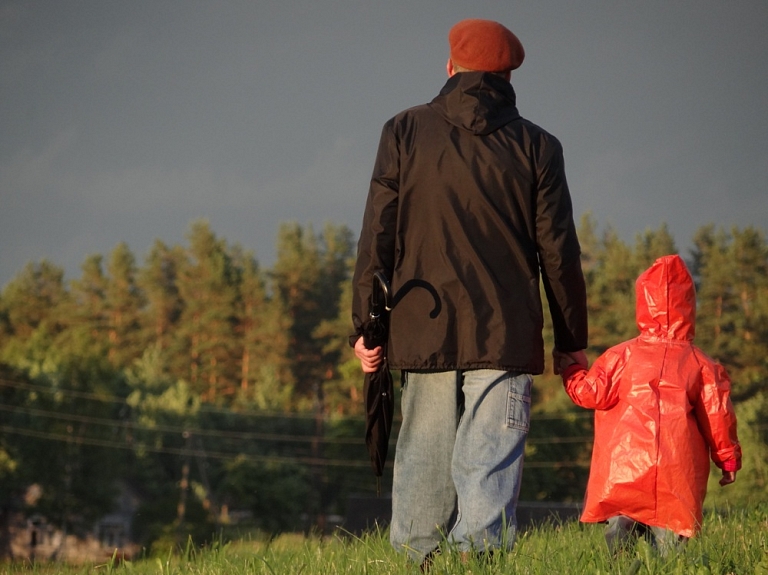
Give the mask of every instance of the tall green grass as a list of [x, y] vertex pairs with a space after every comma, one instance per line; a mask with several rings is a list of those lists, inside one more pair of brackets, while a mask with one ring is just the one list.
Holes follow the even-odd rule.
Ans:
[[[624, 555], [615, 558], [609, 555], [603, 539], [602, 526], [580, 524], [574, 520], [562, 523], [551, 522], [521, 533], [512, 552], [494, 554], [486, 561], [474, 559], [463, 565], [458, 554], [450, 551], [436, 557], [431, 571], [433, 575], [548, 574], [751, 574], [768, 575], [768, 503], [745, 510], [706, 514], [701, 535], [690, 541], [683, 551], [673, 557], [661, 558], [642, 541]], [[333, 536], [323, 538], [285, 535], [269, 540], [243, 540], [217, 543], [205, 549], [197, 549], [190, 545], [167, 555], [122, 562], [118, 557], [104, 564], [79, 566], [45, 563], [20, 563], [0, 565], [0, 573], [19, 574], [141, 574], [173, 575], [180, 574], [223, 575], [386, 575], [419, 574], [419, 567], [391, 549], [385, 532], [374, 532], [358, 537], [340, 532]]]

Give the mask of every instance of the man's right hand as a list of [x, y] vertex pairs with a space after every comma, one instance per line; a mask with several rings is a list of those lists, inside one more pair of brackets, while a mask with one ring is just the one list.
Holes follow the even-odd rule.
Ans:
[[361, 362], [361, 368], [364, 373], [373, 373], [377, 370], [383, 359], [383, 350], [381, 346], [371, 349], [366, 348], [363, 341], [363, 337], [359, 337], [355, 343], [354, 350], [355, 354]]

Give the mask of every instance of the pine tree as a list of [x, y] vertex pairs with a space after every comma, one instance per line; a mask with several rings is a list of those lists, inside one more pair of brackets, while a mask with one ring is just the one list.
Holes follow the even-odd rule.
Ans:
[[598, 355], [610, 347], [637, 334], [635, 323], [635, 301], [634, 284], [639, 270], [634, 260], [632, 251], [618, 236], [613, 228], [608, 228], [603, 236], [594, 266], [587, 277], [587, 288], [590, 323], [589, 330], [590, 348], [592, 352]]
[[311, 227], [303, 228], [297, 224], [283, 224], [278, 235], [278, 257], [272, 271], [275, 296], [279, 298], [282, 306], [289, 319], [289, 358], [299, 400], [316, 402], [322, 393], [323, 382], [334, 377], [334, 367], [338, 354], [336, 349], [327, 347], [326, 334], [316, 331], [323, 322], [336, 319], [339, 313], [339, 300], [344, 284], [349, 279], [349, 268], [352, 251], [351, 233], [347, 228], [328, 225], [320, 236], [315, 235]]
[[54, 340], [64, 329], [63, 318], [69, 295], [64, 284], [64, 270], [43, 259], [39, 264], [29, 263], [5, 288], [0, 298], [0, 316], [3, 325], [0, 337], [0, 358], [8, 364], [38, 372], [46, 361]]
[[125, 243], [120, 243], [111, 253], [108, 265], [108, 276], [105, 291], [105, 312], [107, 317], [109, 349], [108, 358], [113, 366], [123, 368], [127, 367], [142, 354], [143, 348], [141, 339], [140, 318], [141, 309], [145, 304], [145, 298], [136, 283], [137, 270], [134, 256]]
[[261, 271], [257, 261], [249, 254], [241, 254], [236, 259], [236, 265], [240, 270], [241, 278], [237, 303], [237, 331], [240, 342], [240, 391], [239, 398], [247, 404], [254, 404], [261, 409], [284, 409], [289, 406], [292, 390], [290, 383], [290, 368], [287, 361], [288, 339], [286, 316], [282, 312], [280, 299], [269, 297], [267, 290], [266, 277]]
[[172, 354], [172, 346], [183, 306], [177, 285], [178, 269], [183, 257], [182, 249], [178, 247], [170, 248], [160, 240], [156, 240], [146, 258], [145, 263], [137, 272], [137, 285], [141, 290], [146, 302], [140, 313], [143, 346], [148, 353], [154, 353], [149, 350], [157, 350], [156, 359], [166, 375], [174, 374], [176, 378], [184, 377], [185, 373], [181, 366], [187, 366], [186, 357], [177, 361]]
[[363, 374], [358, 360], [349, 344], [349, 337], [354, 332], [350, 313], [352, 302], [352, 288], [351, 275], [354, 268], [354, 258], [348, 258], [346, 277], [339, 299], [338, 311], [335, 318], [322, 321], [315, 330], [314, 336], [322, 346], [321, 350], [328, 363], [330, 371], [324, 385], [328, 411], [340, 414], [362, 414], [364, 407], [362, 401], [362, 390]]
[[259, 269], [258, 263], [249, 253], [240, 258], [241, 278], [237, 310], [238, 325], [238, 332], [241, 338], [242, 355], [241, 353], [240, 390], [246, 392], [254, 385], [257, 359], [263, 355], [263, 351], [266, 346], [264, 341], [263, 318], [267, 301], [265, 285]]
[[326, 304], [322, 292], [321, 256], [317, 238], [310, 227], [306, 230], [297, 224], [282, 224], [279, 230], [277, 244], [277, 260], [272, 270], [275, 291], [288, 318], [288, 327], [289, 340], [288, 357], [292, 371], [292, 378], [298, 398], [313, 401], [316, 396], [317, 387], [323, 375], [320, 365], [320, 350], [312, 335], [323, 316], [321, 305]]
[[666, 224], [662, 224], [658, 230], [647, 229], [644, 233], [636, 235], [635, 250], [635, 260], [638, 270], [638, 274], [649, 267], [656, 259], [663, 256], [677, 253], [677, 251], [674, 240]]
[[730, 258], [734, 264], [734, 275], [732, 279], [735, 291], [734, 296], [738, 303], [739, 312], [734, 321], [734, 337], [729, 347], [733, 349], [741, 367], [739, 392], [743, 398], [750, 397], [765, 387], [765, 383], [768, 379], [768, 247], [762, 234], [753, 227], [748, 227], [742, 230], [732, 229], [733, 242], [730, 252]]
[[70, 296], [64, 309], [66, 330], [58, 337], [57, 346], [66, 357], [74, 356], [93, 359], [98, 362], [107, 360], [109, 350], [108, 323], [106, 300], [107, 281], [102, 268], [103, 257], [98, 253], [87, 257], [81, 267], [82, 271], [81, 277], [71, 282]]
[[175, 344], [188, 351], [188, 369], [186, 377], [195, 391], [201, 394], [206, 401], [216, 402], [221, 394], [231, 396], [239, 386], [240, 380], [237, 368], [237, 341], [235, 331], [236, 313], [235, 306], [238, 290], [239, 277], [225, 242], [216, 237], [205, 219], [192, 223], [188, 236], [189, 242], [188, 257], [181, 262], [177, 284], [184, 306]]
[[581, 251], [581, 261], [582, 269], [587, 279], [588, 284], [590, 280], [587, 278], [597, 264], [597, 259], [601, 246], [597, 231], [598, 227], [593, 216], [589, 211], [581, 216], [578, 228], [578, 235]]
[[692, 273], [698, 281], [697, 306], [697, 322], [696, 339], [698, 344], [717, 360], [729, 363], [727, 351], [727, 335], [730, 330], [730, 318], [732, 314], [732, 299], [731, 295], [733, 274], [728, 253], [731, 238], [722, 230], [715, 231], [714, 226], [710, 225], [699, 229], [694, 238], [693, 265]]
[[[324, 386], [337, 377], [339, 361], [348, 351], [348, 342], [349, 328], [343, 329], [344, 324], [339, 325], [334, 323], [339, 318], [342, 311], [347, 315], [351, 306], [351, 299], [344, 300], [342, 296], [349, 290], [354, 264], [352, 235], [351, 230], [343, 226], [339, 227], [327, 225], [324, 229], [321, 239], [322, 252], [321, 297], [325, 304], [321, 304], [322, 317], [313, 332], [313, 338], [319, 346], [321, 367]], [[329, 332], [328, 326], [337, 327]]]
[[0, 306], [5, 314], [10, 328], [14, 336], [24, 339], [30, 337], [35, 330], [42, 325], [56, 320], [55, 315], [57, 308], [67, 298], [66, 289], [63, 281], [64, 271], [46, 260], [42, 260], [39, 264], [28, 263], [18, 275], [9, 282], [3, 291]]

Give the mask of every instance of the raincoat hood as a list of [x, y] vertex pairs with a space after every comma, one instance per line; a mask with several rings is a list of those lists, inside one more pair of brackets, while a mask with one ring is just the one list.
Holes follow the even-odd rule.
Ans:
[[480, 72], [462, 72], [456, 74], [449, 79], [439, 94], [429, 105], [434, 110], [453, 125], [469, 131], [476, 135], [487, 135], [520, 117], [516, 105], [516, 96], [514, 90], [508, 81], [495, 74]]
[[669, 255], [657, 259], [652, 266], [640, 275], [636, 282], [636, 317], [637, 325], [642, 335], [676, 340], [689, 341], [694, 340], [696, 299], [694, 282], [683, 260], [677, 255]]

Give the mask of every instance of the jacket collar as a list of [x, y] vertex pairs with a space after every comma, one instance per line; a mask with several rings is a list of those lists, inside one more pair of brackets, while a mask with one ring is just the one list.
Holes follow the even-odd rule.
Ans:
[[449, 78], [437, 97], [429, 105], [450, 123], [478, 135], [486, 135], [521, 117], [516, 109], [516, 97], [513, 87], [507, 81], [495, 74], [480, 72], [460, 72]]

